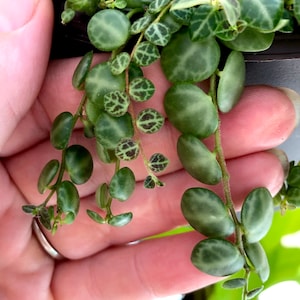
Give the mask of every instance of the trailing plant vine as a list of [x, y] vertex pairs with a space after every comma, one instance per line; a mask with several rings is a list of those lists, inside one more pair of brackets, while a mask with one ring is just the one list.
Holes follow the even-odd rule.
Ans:
[[[164, 115], [149, 106], [135, 114], [132, 107], [134, 102], [146, 102], [153, 96], [156, 86], [143, 74], [143, 68], [160, 59], [162, 69], [171, 86], [166, 93], [163, 105], [169, 121], [181, 133], [177, 143], [178, 156], [185, 170], [199, 182], [212, 185], [222, 182], [224, 200], [208, 188], [196, 187], [186, 190], [182, 196], [181, 205], [183, 215], [192, 227], [207, 237], [194, 246], [191, 256], [192, 263], [202, 271], [215, 276], [226, 276], [244, 269], [244, 277], [225, 281], [224, 288], [242, 288], [242, 299], [253, 299], [263, 288], [263, 284], [269, 277], [269, 267], [267, 257], [260, 243], [272, 224], [274, 206], [279, 206], [282, 211], [300, 206], [300, 166], [292, 162], [289, 175], [280, 192], [274, 199], [265, 187], [259, 187], [251, 191], [244, 200], [240, 215], [235, 212], [231, 191], [230, 180], [221, 142], [219, 113], [227, 113], [236, 105], [244, 88], [245, 74], [244, 52], [257, 52], [265, 50], [271, 46], [276, 32], [291, 33], [300, 20], [300, 0], [294, 0], [114, 0], [66, 0], [61, 17], [64, 24], [70, 23], [77, 14], [87, 14], [90, 18], [86, 29], [90, 43], [100, 51], [110, 53], [109, 59], [92, 67], [93, 51], [86, 53], [74, 72], [72, 83], [75, 88], [83, 92], [83, 97], [75, 114], [63, 112], [57, 116], [53, 123], [50, 138], [52, 146], [61, 152], [61, 159], [50, 160], [42, 170], [38, 182], [38, 192], [46, 194], [44, 202], [37, 206], [31, 205], [22, 206], [24, 211], [33, 215], [49, 230], [55, 233], [60, 225], [73, 223], [79, 210], [80, 202], [77, 186], [88, 181], [93, 173], [93, 157], [84, 146], [69, 143], [77, 121], [83, 123], [85, 138], [94, 139], [98, 156], [102, 162], [114, 165], [114, 173], [109, 182], [100, 182], [94, 197], [99, 210], [86, 210], [89, 217], [97, 223], [123, 227], [134, 217], [130, 211], [115, 215], [112, 209], [113, 200], [124, 202], [129, 199], [135, 188], [135, 174], [129, 167], [123, 167], [121, 162], [134, 160], [141, 155], [148, 174], [144, 180], [144, 187], [150, 189], [164, 185], [157, 174], [168, 167], [169, 160], [163, 153], [157, 152], [148, 157], [144, 153], [140, 134], [156, 134], [164, 125]], [[248, 289], [249, 276], [257, 272], [262, 284], [252, 291]], [[211, 152], [201, 140], [214, 136], [215, 146]], [[210, 79], [210, 88], [207, 93], [196, 84], [206, 79]], [[52, 197], [56, 197], [56, 205], [48, 205]]]

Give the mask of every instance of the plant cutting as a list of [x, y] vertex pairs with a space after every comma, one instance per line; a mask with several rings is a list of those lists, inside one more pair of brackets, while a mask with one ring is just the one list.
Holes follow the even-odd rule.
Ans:
[[[78, 186], [85, 183], [91, 178], [94, 163], [91, 153], [82, 145], [69, 143], [77, 122], [82, 122], [86, 139], [93, 139], [99, 161], [114, 165], [114, 173], [108, 182], [100, 182], [95, 195], [95, 202], [98, 208], [85, 211], [93, 222], [119, 227], [127, 225], [134, 217], [131, 211], [126, 211], [126, 203], [135, 189], [135, 174], [128, 163], [141, 156], [147, 175], [144, 179], [144, 189], [163, 188], [164, 183], [158, 174], [168, 167], [169, 159], [159, 148], [149, 157], [145, 154], [141, 136], [147, 134], [155, 139], [155, 134], [165, 126], [165, 117], [150, 105], [137, 112], [133, 109], [133, 103], [146, 103], [153, 96], [156, 86], [144, 75], [143, 68], [159, 60], [164, 74], [171, 85], [164, 97], [163, 106], [168, 120], [180, 133], [177, 143], [178, 158], [185, 169], [199, 184], [180, 195], [182, 213], [191, 227], [207, 237], [194, 246], [190, 260], [200, 270], [214, 276], [226, 276], [244, 270], [244, 276], [226, 281], [224, 288], [241, 288], [242, 299], [253, 299], [261, 290], [270, 273], [267, 257], [260, 243], [271, 227], [274, 207], [278, 206], [283, 211], [299, 206], [300, 185], [299, 178], [300, 166], [292, 161], [289, 174], [279, 194], [274, 199], [268, 189], [262, 186], [251, 191], [244, 200], [240, 214], [236, 213], [231, 192], [230, 175], [227, 168], [221, 140], [220, 115], [230, 112], [238, 102], [245, 84], [245, 64], [244, 53], [264, 51], [272, 45], [276, 33], [287, 34], [292, 32], [300, 19], [300, 1], [265, 0], [259, 1], [218, 0], [155, 0], [151, 1], [117, 0], [100, 1], [96, 0], [67, 0], [61, 18], [66, 27], [79, 14], [85, 14], [90, 18], [86, 29], [88, 41], [99, 51], [109, 54], [107, 61], [92, 65], [94, 51], [87, 51], [74, 71], [72, 85], [84, 94], [76, 112], [61, 112], [54, 120], [50, 136], [51, 145], [60, 152], [62, 158], [50, 160], [42, 170], [37, 184], [39, 192], [46, 197], [40, 205], [24, 205], [23, 210], [37, 218], [42, 225], [54, 234], [61, 225], [73, 223], [80, 209]], [[254, 272], [260, 277], [262, 286], [249, 290], [249, 279]], [[209, 188], [203, 188], [201, 183], [212, 186], [221, 183], [224, 197], [219, 196]], [[116, 215], [111, 207], [114, 201], [124, 202], [124, 212]], [[214, 141], [214, 149], [209, 149], [202, 140], [211, 137]], [[206, 79], [209, 83], [209, 90], [204, 90], [198, 84]], [[49, 205], [51, 198], [56, 198], [56, 205]]]

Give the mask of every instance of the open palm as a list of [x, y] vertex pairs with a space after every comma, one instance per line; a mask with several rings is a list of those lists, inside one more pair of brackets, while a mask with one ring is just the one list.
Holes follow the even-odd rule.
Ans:
[[[187, 175], [176, 157], [176, 139], [178, 134], [170, 125], [154, 136], [143, 138], [143, 144], [146, 153], [152, 153], [154, 149], [163, 149], [165, 154], [170, 158], [171, 164], [162, 177], [167, 187], [149, 191], [144, 189], [142, 182], [146, 173], [140, 160], [131, 164], [139, 182], [131, 199], [125, 204], [113, 204], [114, 213], [132, 211], [134, 216], [133, 221], [122, 229], [94, 223], [85, 213], [87, 208], [94, 209], [93, 195], [98, 185], [109, 178], [113, 171], [112, 167], [101, 163], [95, 159], [95, 169], [91, 180], [80, 187], [81, 209], [75, 223], [59, 228], [55, 236], [46, 233], [53, 246], [67, 258], [61, 262], [53, 261], [42, 249], [32, 233], [32, 218], [22, 212], [21, 206], [27, 203], [39, 204], [45, 199], [37, 192], [36, 183], [41, 169], [48, 160], [60, 156], [49, 144], [49, 132], [52, 120], [62, 111], [75, 111], [82, 95], [71, 87], [71, 77], [78, 58], [47, 63], [51, 39], [52, 16], [51, 1], [37, 1], [34, 11], [21, 27], [0, 32], [0, 79], [1, 91], [0, 114], [0, 151], [1, 155], [0, 174], [1, 205], [0, 214], [0, 298], [9, 300], [20, 299], [59, 299], [154, 299], [198, 289], [214, 282], [219, 279], [200, 273], [190, 262], [190, 254], [193, 247], [202, 237], [197, 233], [192, 232], [165, 238], [144, 240], [144, 238], [186, 223], [180, 211], [180, 198], [185, 189], [199, 184]], [[281, 90], [260, 86], [246, 89], [238, 106], [229, 114], [222, 116], [222, 138], [231, 178], [233, 196], [237, 205], [249, 191], [258, 186], [266, 186], [274, 195], [281, 186], [284, 176], [283, 165], [287, 163], [282, 153], [280, 158], [268, 150], [277, 146], [287, 138], [296, 125], [296, 115], [293, 104]], [[162, 98], [169, 84], [164, 80], [158, 63], [145, 69], [145, 75], [158, 86], [151, 105], [162, 112]], [[72, 143], [81, 143], [94, 154], [93, 141], [84, 138], [79, 126], [72, 138]], [[221, 194], [221, 187], [217, 184], [215, 191]], [[5, 1], [0, 0], [0, 12]], [[96, 61], [101, 61], [102, 57], [97, 55]], [[208, 139], [205, 143], [209, 145], [213, 142]]]

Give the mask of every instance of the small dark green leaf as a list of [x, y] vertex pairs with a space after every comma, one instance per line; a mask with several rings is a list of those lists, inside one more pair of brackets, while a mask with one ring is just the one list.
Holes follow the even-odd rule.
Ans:
[[57, 193], [57, 203], [58, 211], [62, 213], [69, 214], [67, 213], [73, 214], [74, 218], [76, 216], [79, 210], [79, 204], [80, 200], [79, 195], [77, 189], [73, 183], [69, 181], [63, 181], [58, 187], [56, 191]]
[[150, 42], [158, 46], [165, 46], [169, 41], [171, 37], [171, 34], [169, 29], [165, 24], [158, 22], [157, 23], [153, 23], [146, 29], [145, 34], [145, 38]]
[[154, 153], [150, 158], [148, 164], [151, 171], [156, 172], [160, 172], [164, 170], [168, 166], [169, 162], [169, 161], [163, 154], [159, 153]]
[[225, 237], [230, 235], [234, 232], [235, 228], [233, 221], [229, 214], [225, 205], [218, 195], [211, 191], [207, 189], [201, 188], [190, 188], [184, 192], [181, 202], [181, 208], [184, 216], [191, 226], [198, 231], [203, 234], [209, 237]]
[[74, 87], [77, 89], [82, 90], [84, 86], [84, 82], [90, 68], [93, 57], [93, 51], [90, 51], [85, 54], [77, 66], [75, 70], [73, 75], [72, 80], [73, 87]]
[[206, 239], [198, 243], [193, 249], [191, 259], [193, 264], [200, 270], [210, 275], [217, 276], [225, 276], [230, 275], [242, 269], [245, 262], [243, 257], [237, 247], [227, 240], [221, 239], [209, 238], [211, 239]]
[[129, 66], [128, 72], [129, 78], [129, 82], [134, 81], [132, 80], [138, 77], [143, 77], [143, 72], [142, 68], [135, 63], [133, 62], [131, 62]]
[[51, 225], [51, 220], [49, 215], [48, 210], [46, 207], [42, 207], [39, 211], [39, 221], [46, 229], [51, 230], [52, 226]]
[[119, 169], [113, 176], [109, 185], [109, 192], [112, 198], [114, 198], [121, 201], [125, 201], [130, 197], [133, 192], [135, 188], [135, 178], [134, 174], [131, 169], [127, 168], [129, 167], [126, 167]]
[[36, 215], [36, 214], [38, 211], [38, 207], [37, 207], [34, 205], [24, 205], [23, 204], [22, 209], [25, 213]]
[[54, 148], [61, 150], [65, 149], [68, 145], [70, 139], [74, 124], [74, 120], [73, 115], [69, 112], [63, 112], [56, 117], [52, 125], [52, 128], [50, 134], [50, 141]]
[[98, 213], [91, 210], [87, 209], [87, 213], [90, 218], [94, 221], [100, 224], [104, 224], [106, 223], [105, 219], [102, 218]]
[[177, 149], [178, 155], [183, 166], [191, 176], [201, 182], [212, 185], [219, 183], [222, 177], [222, 172], [219, 164], [216, 158], [215, 154], [211, 153], [207, 148], [197, 137], [190, 135], [185, 134], [180, 136], [177, 143]]
[[92, 173], [93, 169], [93, 160], [91, 155], [89, 151], [84, 147], [80, 145], [72, 145], [66, 149], [65, 156], [65, 163], [66, 169], [73, 183], [78, 184], [82, 184], [86, 182], [90, 177]]
[[122, 73], [129, 65], [131, 59], [129, 54], [126, 52], [122, 52], [118, 54], [111, 63], [110, 67], [113, 75], [118, 75]]
[[108, 224], [113, 225], [111, 226], [121, 227], [126, 225], [131, 221], [133, 216], [131, 212], [127, 212], [129, 213], [124, 213], [119, 215], [113, 216], [108, 219]]
[[247, 293], [246, 299], [248, 300], [253, 299], [261, 293], [264, 288], [263, 286], [252, 290]]
[[49, 187], [49, 186], [57, 174], [60, 166], [59, 161], [55, 159], [54, 159], [52, 160], [51, 160], [46, 164], [41, 173], [38, 180], [38, 190], [42, 195]]
[[224, 287], [222, 288], [229, 289], [234, 289], [243, 288], [246, 284], [246, 280], [243, 278], [233, 278], [235, 279], [231, 279], [224, 282], [222, 286]]
[[148, 189], [154, 189], [156, 185], [156, 183], [152, 176], [150, 175], [149, 175], [145, 178], [144, 183], [144, 187]]
[[129, 94], [132, 98], [134, 100], [140, 102], [146, 101], [150, 99], [153, 95], [155, 91], [155, 87], [153, 83], [148, 79], [144, 77], [137, 77], [132, 80], [129, 85]]
[[147, 14], [142, 17], [134, 21], [131, 26], [130, 31], [132, 35], [140, 33], [146, 29], [148, 25], [152, 22], [153, 18], [153, 16], [149, 14]]
[[151, 108], [148, 108], [143, 110], [139, 113], [137, 117], [136, 124], [139, 130], [145, 133], [151, 134], [156, 132], [160, 130], [162, 127], [164, 123], [164, 117], [157, 111]]
[[114, 117], [103, 111], [99, 115], [97, 121], [95, 125], [95, 134], [98, 141], [104, 148], [111, 149], [115, 149], [121, 140], [125, 138], [130, 138], [134, 135], [134, 130], [131, 117], [129, 113], [127, 113], [120, 117]]
[[123, 115], [127, 112], [130, 102], [129, 96], [124, 92], [120, 91], [114, 91], [104, 95], [104, 109], [111, 115], [117, 117], [119, 117]]
[[126, 15], [122, 12], [118, 10], [112, 9], [104, 9], [106, 10], [101, 10], [95, 14], [93, 16], [90, 20], [87, 27], [87, 31], [89, 38], [90, 42], [98, 49], [102, 51], [110, 51], [115, 50], [124, 45], [127, 40], [129, 36], [130, 28], [130, 22]]
[[149, 4], [148, 11], [149, 13], [154, 14], [155, 14], [161, 11], [170, 1], [171, 0], [154, 0]]
[[249, 243], [255, 243], [259, 241], [266, 235], [270, 228], [272, 223], [274, 212], [273, 201], [272, 197], [270, 193], [267, 189], [262, 187], [263, 188], [257, 188], [250, 192], [246, 198], [243, 204], [241, 212], [241, 220], [244, 227], [245, 231], [246, 238]]
[[133, 60], [137, 65], [142, 66], [147, 66], [151, 64], [155, 61], [160, 58], [160, 54], [158, 49], [156, 45], [153, 44], [148, 41], [144, 41], [139, 44], [136, 49], [133, 56]]
[[115, 150], [115, 153], [117, 157], [121, 160], [129, 161], [137, 158], [140, 148], [138, 143], [132, 139], [124, 139], [120, 141]]

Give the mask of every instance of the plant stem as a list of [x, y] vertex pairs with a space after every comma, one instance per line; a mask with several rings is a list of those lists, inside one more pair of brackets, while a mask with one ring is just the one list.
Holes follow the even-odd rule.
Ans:
[[[226, 205], [232, 217], [235, 224], [236, 232], [236, 242], [239, 247], [242, 247], [242, 235], [239, 221], [236, 214], [232, 197], [231, 193], [230, 182], [230, 176], [227, 167], [224, 153], [221, 140], [221, 121], [219, 116], [219, 122], [218, 127], [215, 133], [215, 150], [217, 157], [219, 163], [221, 168], [222, 174], [222, 181], [223, 189], [225, 200]], [[217, 97], [216, 74], [211, 76], [210, 85], [210, 93], [213, 102], [215, 106], [216, 110], [218, 110], [217, 101]]]

